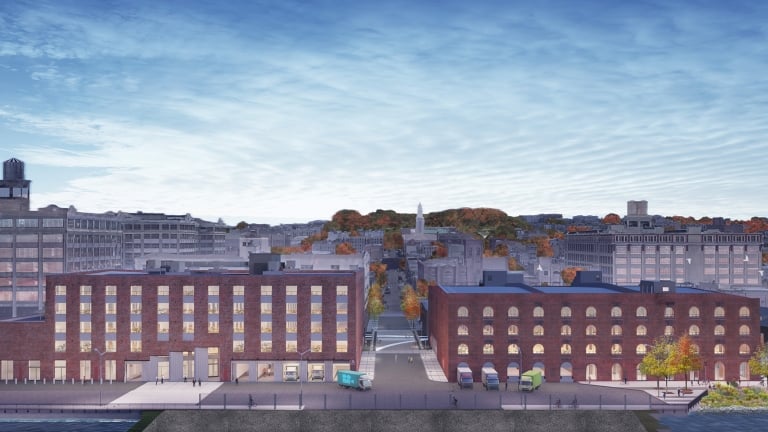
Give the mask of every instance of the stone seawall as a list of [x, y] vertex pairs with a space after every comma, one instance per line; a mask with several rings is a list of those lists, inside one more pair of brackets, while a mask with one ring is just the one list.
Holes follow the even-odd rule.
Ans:
[[201, 410], [197, 411], [164, 411], [144, 432], [193, 432], [212, 431], [229, 432], [252, 431], [287, 432], [400, 432], [404, 430], [417, 430], [421, 432], [462, 432], [466, 431], [489, 432], [495, 431], [556, 432], [586, 431], [595, 432], [642, 432], [646, 431], [634, 413], [630, 411], [513, 411], [457, 410], [390, 410], [302, 411], [222, 411]]

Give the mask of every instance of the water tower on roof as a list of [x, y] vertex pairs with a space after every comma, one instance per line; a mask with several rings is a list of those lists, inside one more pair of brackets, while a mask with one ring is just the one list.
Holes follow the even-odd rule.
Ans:
[[24, 170], [24, 162], [14, 158], [3, 162], [3, 177], [0, 181], [0, 212], [20, 212], [29, 211], [30, 207], [30, 185], [31, 181], [25, 179]]

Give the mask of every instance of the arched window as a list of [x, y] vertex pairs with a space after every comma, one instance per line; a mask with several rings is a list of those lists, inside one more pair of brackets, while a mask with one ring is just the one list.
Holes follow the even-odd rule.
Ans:
[[723, 344], [716, 344], [714, 347], [714, 354], [720, 355], [725, 354], [725, 349]]
[[643, 325], [638, 325], [636, 329], [636, 335], [639, 336], [646, 336], [647, 334], [647, 328]]
[[664, 335], [667, 336], [674, 336], [674, 327], [672, 326], [665, 326], [664, 331]]
[[469, 328], [465, 325], [459, 325], [457, 333], [458, 335], [465, 336], [469, 334], [468, 329]]
[[747, 355], [751, 352], [750, 348], [748, 344], [741, 344], [739, 347], [739, 354], [743, 355]]
[[741, 362], [739, 366], [739, 374], [740, 379], [745, 381], [750, 379], [750, 373], [749, 364], [746, 362]]
[[741, 325], [739, 329], [739, 335], [742, 336], [749, 336], [750, 334], [750, 330], [749, 326], [745, 325]]
[[539, 306], [536, 306], [533, 310], [533, 317], [539, 318], [544, 317], [544, 311], [543, 307]]
[[494, 332], [493, 326], [489, 325], [484, 325], [483, 330], [483, 335], [487, 336], [491, 336], [495, 333]]
[[591, 343], [586, 345], [586, 354], [596, 354], [596, 345]]
[[638, 344], [636, 347], [636, 354], [641, 355], [645, 355], [647, 351], [646, 346], [645, 344]]
[[458, 355], [467, 355], [469, 354], [468, 345], [466, 344], [460, 344], [458, 345], [458, 349], [457, 351]]
[[572, 334], [572, 330], [570, 326], [571, 325], [564, 325], [562, 326], [561, 327], [561, 335], [564, 336], [569, 336]]
[[723, 307], [719, 306], [717, 306], [714, 311], [714, 315], [716, 318], [720, 318], [725, 317], [725, 311]]
[[747, 318], [750, 317], [750, 311], [748, 307], [744, 306], [742, 306], [739, 310], [739, 317], [743, 318]]
[[723, 325], [716, 325], [714, 329], [714, 335], [718, 336], [722, 336], [725, 334], [725, 330]]
[[699, 318], [700, 316], [700, 311], [698, 307], [694, 306], [691, 306], [689, 310], [689, 317], [692, 318]]
[[589, 318], [596, 318], [597, 314], [597, 311], [595, 307], [591, 306], [590, 306], [586, 308], [586, 317]]
[[641, 363], [638, 363], [636, 367], [636, 372], [637, 380], [640, 381], [645, 381], [647, 378], [646, 374], [641, 370]]
[[700, 348], [697, 344], [693, 343], [692, 342], [691, 347], [692, 351], [697, 354], [700, 354]]
[[494, 315], [494, 311], [492, 307], [488, 306], [487, 306], [483, 308], [483, 317], [486, 318], [492, 318]]
[[544, 346], [541, 344], [535, 344], [533, 347], [533, 354], [544, 354]]
[[620, 307], [617, 306], [613, 306], [611, 310], [611, 317], [617, 318], [622, 316], [622, 311]]
[[569, 344], [562, 344], [561, 347], [561, 354], [566, 355], [570, 355], [571, 353], [571, 345]]
[[519, 354], [519, 348], [517, 344], [516, 344], [513, 343], [508, 345], [508, 354]]
[[564, 318], [571, 318], [572, 314], [571, 308], [567, 306], [563, 306], [561, 309], [561, 317]]
[[621, 336], [622, 334], [622, 327], [618, 325], [613, 325], [611, 328], [611, 335], [614, 336]]
[[671, 306], [666, 306], [665, 308], [664, 317], [667, 318], [674, 318], [675, 315], [674, 310]]
[[700, 332], [699, 327], [695, 324], [690, 326], [688, 332], [689, 336], [699, 336]]
[[518, 318], [519, 316], [519, 312], [518, 308], [514, 306], [510, 306], [508, 309], [508, 317], [513, 318]]
[[462, 317], [468, 317], [469, 313], [467, 308], [463, 306], [460, 306], [457, 311], [457, 316], [461, 318]]
[[508, 326], [508, 335], [512, 336], [517, 335], [518, 335], [519, 329], [518, 331], [518, 326], [513, 324]]
[[536, 325], [533, 329], [533, 335], [536, 336], [543, 336], [544, 334], [544, 327], [540, 325]]
[[636, 310], [636, 317], [647, 317], [647, 311], [645, 307], [641, 306], [639, 306]]
[[612, 344], [611, 349], [611, 354], [614, 355], [621, 355], [622, 353], [622, 348], [620, 344]]
[[596, 327], [593, 325], [588, 325], [586, 328], [586, 335], [590, 336], [594, 336], [597, 334]]
[[494, 354], [494, 348], [492, 344], [488, 343], [485, 343], [483, 347], [483, 354], [487, 355], [491, 355]]

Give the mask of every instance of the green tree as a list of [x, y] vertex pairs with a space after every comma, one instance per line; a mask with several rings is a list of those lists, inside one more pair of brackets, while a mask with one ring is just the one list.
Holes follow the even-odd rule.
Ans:
[[379, 317], [384, 311], [385, 307], [380, 297], [369, 296], [368, 300], [367, 309], [369, 316], [375, 319]]
[[673, 361], [673, 357], [675, 350], [675, 344], [672, 338], [667, 336], [663, 336], [656, 339], [648, 352], [643, 358], [639, 368], [644, 374], [653, 376], [657, 378], [657, 390], [659, 386], [660, 377], [665, 379], [665, 391], [668, 391], [668, 379], [678, 371]]
[[767, 387], [768, 385], [768, 345], [762, 344], [760, 348], [754, 352], [748, 363], [751, 373], [763, 377], [767, 377], [766, 382]]
[[248, 227], [249, 224], [248, 223], [244, 221], [240, 221], [235, 227], [236, 229], [241, 230], [242, 230]]

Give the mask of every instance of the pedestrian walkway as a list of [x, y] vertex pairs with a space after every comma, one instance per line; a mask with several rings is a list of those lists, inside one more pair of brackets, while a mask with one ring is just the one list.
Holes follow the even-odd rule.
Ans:
[[156, 384], [153, 382], [147, 383], [125, 394], [109, 403], [111, 405], [120, 405], [124, 404], [128, 405], [143, 404], [165, 404], [169, 403], [182, 404], [194, 404], [205, 398], [219, 388], [223, 384], [220, 382], [203, 382], [193, 387], [192, 382], [166, 382], [162, 384]]
[[440, 365], [437, 360], [436, 355], [433, 350], [424, 350], [420, 351], [421, 359], [424, 365], [427, 376], [429, 380], [439, 382], [448, 382], [448, 380]]
[[375, 375], [376, 351], [369, 351], [365, 350], [362, 354], [358, 370], [365, 373], [369, 378], [373, 380]]

